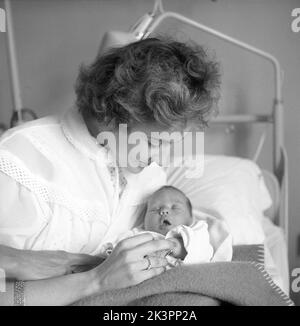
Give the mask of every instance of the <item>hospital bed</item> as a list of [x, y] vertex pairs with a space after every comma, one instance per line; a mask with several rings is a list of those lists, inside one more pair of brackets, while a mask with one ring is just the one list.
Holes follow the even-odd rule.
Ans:
[[[220, 116], [212, 120], [211, 125], [218, 125], [223, 124], [233, 126], [239, 124], [271, 124], [273, 131], [273, 166], [272, 171], [262, 170], [261, 174], [271, 199], [269, 207], [264, 210], [261, 223], [265, 236], [265, 243], [269, 250], [284, 283], [284, 291], [289, 292], [289, 282], [288, 249], [287, 251], [289, 221], [288, 210], [288, 160], [283, 138], [284, 132], [283, 110], [282, 87], [282, 79], [283, 73], [278, 60], [273, 55], [259, 49], [239, 40], [192, 20], [178, 13], [164, 11], [161, 1], [156, 1], [154, 9], [152, 13], [145, 16], [134, 25], [131, 31], [137, 34], [137, 38], [143, 39], [150, 36], [164, 20], [171, 19], [175, 20], [193, 27], [251, 53], [264, 59], [272, 65], [274, 72], [274, 98], [273, 107], [268, 114], [241, 114]], [[263, 138], [258, 147], [259, 152], [263, 144]], [[219, 160], [216, 156], [214, 160]]]
[[[176, 20], [193, 27], [260, 57], [264, 59], [271, 64], [274, 70], [274, 101], [272, 110], [267, 114], [228, 115], [224, 116], [220, 116], [212, 120], [211, 125], [233, 125], [264, 124], [271, 125], [273, 130], [273, 164], [272, 171], [262, 170], [258, 170], [256, 166], [244, 160], [239, 161], [235, 158], [228, 158], [240, 163], [257, 172], [257, 175], [261, 175], [265, 185], [271, 198], [269, 207], [265, 206], [260, 217], [260, 221], [265, 237], [265, 243], [268, 248], [284, 282], [284, 289], [288, 293], [289, 285], [289, 276], [287, 251], [288, 235], [288, 224], [289, 220], [288, 211], [288, 169], [287, 154], [285, 149], [283, 136], [284, 132], [282, 91], [282, 71], [279, 62], [274, 56], [246, 43], [231, 37], [211, 28], [192, 20], [177, 13], [164, 11], [161, 1], [155, 1], [155, 6], [152, 12], [145, 15], [138, 20], [132, 27], [129, 32], [137, 40], [143, 39], [149, 37], [159, 26], [164, 20], [169, 19]], [[22, 118], [22, 104], [14, 40], [11, 8], [8, 0], [5, 1], [7, 16], [8, 32], [6, 33], [9, 53], [13, 100], [15, 108], [19, 113], [20, 121]], [[207, 164], [216, 164], [220, 160], [224, 160], [224, 157], [212, 156], [206, 159]], [[170, 182], [177, 183], [179, 179], [174, 179], [174, 175]]]

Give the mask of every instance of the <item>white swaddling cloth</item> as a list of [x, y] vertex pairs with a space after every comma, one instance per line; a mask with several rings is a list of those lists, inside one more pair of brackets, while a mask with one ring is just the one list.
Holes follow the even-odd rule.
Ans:
[[[192, 264], [222, 261], [231, 261], [232, 257], [232, 237], [227, 231], [225, 226], [218, 220], [211, 221], [208, 223], [204, 220], [195, 220], [191, 226], [181, 225], [175, 227], [168, 232], [165, 236], [161, 234], [143, 229], [142, 226], [135, 228], [124, 233], [113, 243], [108, 243], [103, 246], [101, 252], [102, 255], [109, 255], [118, 242], [142, 233], [151, 233], [155, 239], [166, 239], [180, 236], [183, 240], [183, 244], [187, 254], [183, 260], [179, 260], [170, 255], [166, 256], [170, 267], [180, 264]], [[209, 229], [209, 223], [211, 226]], [[216, 230], [218, 230], [218, 235], [216, 231]]]

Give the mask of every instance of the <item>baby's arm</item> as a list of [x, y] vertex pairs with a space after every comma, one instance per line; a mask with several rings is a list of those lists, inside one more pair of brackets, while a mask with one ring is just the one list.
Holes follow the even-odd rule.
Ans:
[[213, 256], [214, 251], [212, 245], [210, 244], [210, 240], [207, 223], [204, 221], [200, 221], [191, 227], [183, 225], [178, 226], [167, 233], [166, 238], [167, 238], [175, 242], [177, 245], [173, 253], [173, 256], [182, 260], [186, 264], [193, 264], [200, 263], [209, 262]]
[[178, 259], [184, 260], [185, 256], [186, 258], [187, 253], [182, 237], [178, 234], [171, 238], [167, 238], [171, 241], [174, 242], [176, 246], [172, 251], [172, 256]]

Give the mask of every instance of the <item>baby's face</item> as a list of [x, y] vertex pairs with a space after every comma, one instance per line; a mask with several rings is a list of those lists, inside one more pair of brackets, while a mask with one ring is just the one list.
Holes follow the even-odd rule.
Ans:
[[192, 217], [189, 208], [187, 199], [181, 192], [174, 189], [161, 189], [154, 193], [150, 198], [147, 205], [147, 209], [144, 224], [144, 226], [147, 231], [151, 231], [166, 235], [169, 230], [179, 225], [190, 225], [192, 222]]

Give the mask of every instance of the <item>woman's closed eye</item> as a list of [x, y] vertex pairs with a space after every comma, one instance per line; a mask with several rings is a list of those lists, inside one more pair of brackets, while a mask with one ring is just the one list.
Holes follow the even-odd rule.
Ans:
[[151, 139], [148, 138], [148, 144], [151, 148], [151, 146], [154, 147], [161, 147], [163, 142], [162, 139], [153, 139], [149, 138]]

